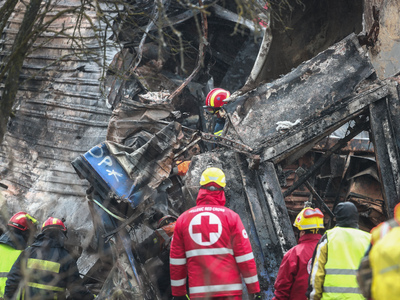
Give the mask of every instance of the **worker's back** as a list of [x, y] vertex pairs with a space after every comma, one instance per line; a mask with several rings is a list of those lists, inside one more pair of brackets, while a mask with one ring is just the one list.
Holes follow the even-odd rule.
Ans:
[[400, 291], [400, 227], [398, 226], [393, 228], [381, 239], [374, 244], [370, 252], [369, 257], [373, 275], [371, 292], [373, 300], [392, 300], [399, 299]]

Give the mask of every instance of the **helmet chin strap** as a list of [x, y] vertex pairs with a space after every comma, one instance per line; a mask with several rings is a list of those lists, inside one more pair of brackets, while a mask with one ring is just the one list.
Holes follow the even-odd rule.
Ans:
[[211, 191], [221, 191], [225, 189], [221, 187], [209, 186], [202, 186], [199, 188], [204, 189]]

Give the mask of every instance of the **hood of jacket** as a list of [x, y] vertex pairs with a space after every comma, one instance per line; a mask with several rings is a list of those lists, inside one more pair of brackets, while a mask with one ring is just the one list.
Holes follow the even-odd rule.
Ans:
[[47, 231], [40, 233], [32, 244], [32, 247], [36, 247], [55, 248], [60, 248], [64, 246], [64, 241], [66, 238], [63, 232], [59, 230], [47, 230]]
[[[207, 189], [201, 188], [200, 188], [196, 201], [197, 206], [198, 205], [216, 205], [225, 206], [226, 201], [225, 194], [224, 190], [211, 191]], [[211, 184], [209, 184], [218, 187], [220, 186], [216, 185]]]
[[5, 244], [12, 247], [17, 250], [24, 250], [27, 246], [27, 242], [24, 236], [18, 232], [16, 231], [14, 232], [10, 230], [7, 230], [0, 238], [0, 242], [1, 244]]
[[358, 228], [359, 215], [356, 206], [351, 202], [342, 202], [337, 205], [334, 211], [334, 213], [336, 217], [336, 225], [340, 227], [345, 227]]

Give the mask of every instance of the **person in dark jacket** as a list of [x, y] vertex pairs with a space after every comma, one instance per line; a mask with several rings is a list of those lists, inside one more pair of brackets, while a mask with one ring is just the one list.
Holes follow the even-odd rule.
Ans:
[[311, 262], [314, 250], [318, 242], [322, 236], [318, 231], [324, 228], [324, 214], [317, 208], [306, 207], [298, 214], [293, 225], [300, 230], [300, 237], [297, 245], [290, 249], [284, 256], [282, 260], [274, 286], [275, 288], [275, 297], [271, 300], [306, 300], [307, 298], [305, 294], [308, 286], [308, 278], [311, 271]]
[[83, 284], [82, 280], [79, 275], [76, 261], [64, 247], [64, 241], [67, 235], [67, 229], [63, 222], [56, 218], [50, 217], [43, 224], [41, 233], [37, 236], [31, 247], [29, 247], [22, 252], [9, 273], [4, 293], [5, 299], [11, 299], [16, 293], [20, 293], [21, 299], [26, 300], [38, 299], [42, 300], [53, 299], [66, 299], [68, 289], [69, 295], [68, 299], [75, 300], [89, 300], [94, 299], [93, 294], [89, 292]]
[[32, 242], [36, 229], [35, 225], [37, 222], [34, 218], [25, 212], [21, 211], [13, 215], [10, 219], [7, 225], [7, 230], [0, 238], [0, 300], [3, 296], [8, 273], [20, 254], [27, 246], [29, 242]]

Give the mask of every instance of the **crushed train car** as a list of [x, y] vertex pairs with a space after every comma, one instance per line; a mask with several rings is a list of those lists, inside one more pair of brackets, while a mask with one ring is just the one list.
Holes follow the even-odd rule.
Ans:
[[[140, 262], [134, 250], [156, 229], [156, 219], [164, 215], [178, 216], [185, 210], [194, 206], [201, 172], [210, 165], [222, 168], [227, 173], [227, 206], [239, 213], [249, 234], [258, 268], [264, 299], [269, 299], [273, 294], [273, 285], [283, 254], [297, 243], [293, 228], [293, 218], [307, 203], [320, 208], [325, 212], [325, 222], [327, 229], [334, 224], [332, 209], [340, 201], [352, 201], [357, 205], [362, 217], [362, 228], [368, 230], [389, 216], [398, 198], [387, 197], [396, 193], [398, 155], [389, 151], [396, 146], [397, 135], [393, 123], [399, 111], [386, 109], [399, 101], [394, 82], [378, 80], [365, 52], [353, 34], [346, 38], [276, 81], [261, 86], [236, 99], [225, 107], [228, 119], [222, 137], [211, 137], [197, 129], [192, 115], [186, 118], [192, 129], [178, 123], [167, 102], [146, 100], [124, 100], [109, 128], [109, 139], [72, 162], [78, 174], [89, 181], [92, 187], [88, 193], [98, 233], [98, 248], [105, 257], [99, 257], [88, 274], [108, 263], [109, 274], [99, 294], [100, 299], [116, 293], [136, 299], [165, 299], [165, 294], [160, 292], [160, 277], [168, 277], [166, 263], [159, 256]], [[356, 137], [362, 130], [371, 132], [374, 151], [366, 147]], [[186, 175], [180, 176], [172, 172], [177, 160], [191, 162]], [[373, 112], [379, 109], [386, 116], [389, 127], [378, 126], [378, 116]], [[343, 137], [330, 140], [332, 132], [347, 124], [347, 132]], [[301, 120], [282, 130], [278, 130], [282, 120], [294, 121]], [[365, 185], [370, 186], [371, 192], [365, 193]], [[163, 272], [157, 274], [153, 271], [161, 267]], [[392, 169], [387, 171], [387, 162], [391, 163]], [[209, 150], [203, 143], [214, 145]], [[124, 185], [119, 184], [118, 178], [123, 179]]]

